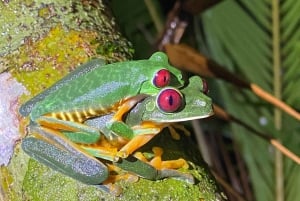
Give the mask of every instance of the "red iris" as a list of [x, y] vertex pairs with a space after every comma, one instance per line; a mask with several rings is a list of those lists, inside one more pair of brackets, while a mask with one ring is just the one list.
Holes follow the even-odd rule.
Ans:
[[179, 91], [176, 90], [172, 88], [169, 88], [162, 90], [159, 94], [157, 98], [157, 104], [159, 108], [160, 109], [164, 112], [171, 113], [176, 111], [181, 107], [182, 103], [182, 96]]
[[166, 69], [162, 69], [158, 71], [155, 75], [154, 80], [153, 78], [153, 83], [156, 87], [160, 88], [164, 87], [168, 85], [170, 81], [170, 72]]

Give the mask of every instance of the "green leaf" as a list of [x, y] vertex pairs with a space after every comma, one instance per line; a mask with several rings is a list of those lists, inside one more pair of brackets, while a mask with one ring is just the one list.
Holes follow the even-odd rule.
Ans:
[[[212, 58], [250, 82], [255, 83], [296, 109], [300, 110], [300, 85], [299, 50], [300, 38], [299, 25], [300, 1], [293, 0], [281, 1], [276, 5], [276, 1], [263, 1], [259, 0], [247, 1], [225, 1], [204, 13], [201, 17], [203, 23], [206, 42]], [[297, 200], [300, 194], [299, 190], [300, 182], [300, 166], [285, 157], [276, 157], [275, 151], [271, 145], [256, 137], [240, 126], [232, 125], [232, 133], [240, 146], [248, 167], [255, 195], [257, 201], [274, 200], [283, 200], [290, 201]], [[279, 138], [288, 148], [299, 153], [299, 143], [300, 127], [299, 122], [255, 97], [248, 93], [240, 93], [236, 86], [222, 83], [220, 87], [224, 103], [228, 111], [256, 129], [264, 132], [272, 130], [278, 130], [279, 136], [274, 133], [268, 133]], [[277, 169], [282, 165], [284, 169]], [[277, 184], [279, 188], [275, 189]]]

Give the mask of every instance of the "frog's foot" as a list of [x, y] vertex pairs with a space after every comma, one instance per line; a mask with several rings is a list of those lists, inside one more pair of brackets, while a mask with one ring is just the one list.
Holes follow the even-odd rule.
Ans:
[[181, 168], [188, 169], [189, 165], [188, 165], [187, 161], [181, 158], [176, 160], [170, 160], [162, 161], [161, 157], [163, 153], [163, 149], [159, 147], [153, 147], [152, 149], [154, 156], [151, 156], [152, 159], [149, 160], [144, 154], [140, 152], [137, 152], [133, 155], [140, 160], [151, 165], [152, 166], [157, 169], [157, 178], [161, 179], [164, 178], [172, 178], [184, 181], [188, 183], [194, 184], [194, 177], [190, 174], [181, 172], [177, 170]]
[[110, 175], [103, 183], [99, 185], [94, 185], [104, 191], [109, 193], [115, 196], [120, 196], [122, 192], [122, 188], [117, 184], [116, 183], [117, 181], [124, 180], [131, 183], [137, 182], [139, 178], [138, 176], [130, 174], [131, 173], [124, 173], [121, 175]]
[[188, 169], [189, 167], [187, 161], [181, 158], [174, 160], [169, 160], [163, 161], [161, 157], [162, 157], [163, 151], [163, 149], [159, 147], [153, 147], [152, 152], [153, 150], [154, 156], [154, 157], [150, 162], [150, 164], [158, 169], [177, 169], [181, 168]]
[[117, 181], [124, 180], [128, 182], [133, 183], [137, 182], [139, 178], [138, 176], [130, 173], [126, 171], [124, 173], [124, 170], [117, 166], [109, 163], [106, 164], [106, 165], [108, 169], [109, 173], [109, 174], [108, 178], [104, 181], [101, 183], [105, 185], [108, 184], [113, 184], [117, 182]]
[[171, 178], [183, 181], [190, 184], [195, 184], [195, 180], [192, 174], [180, 172], [180, 171], [172, 169], [161, 169], [163, 170], [159, 170], [158, 173], [160, 179], [167, 178]]
[[162, 170], [157, 169], [151, 165], [147, 162], [147, 159], [145, 159], [146, 163], [141, 160], [140, 160], [132, 155], [130, 155], [130, 156], [115, 163], [112, 163], [116, 166], [120, 167], [121, 169], [138, 176], [139, 177], [154, 181], [166, 178], [172, 178], [184, 181], [188, 183], [194, 183], [194, 178], [191, 174], [185, 173], [182, 172], [177, 170], [171, 169], [160, 169]]
[[146, 157], [144, 156], [146, 155], [140, 152], [136, 152], [134, 155], [135, 157], [144, 162], [146, 162], [153, 166], [154, 167], [159, 170], [168, 169], [177, 169], [181, 168], [188, 169], [189, 167], [187, 161], [181, 158], [174, 160], [169, 160], [163, 161], [162, 159], [163, 149], [159, 147], [153, 147], [152, 149], [154, 156], [150, 160]]
[[119, 174], [115, 175], [111, 175], [107, 178], [108, 179], [104, 181], [103, 184], [112, 184], [118, 182], [116, 181], [124, 180], [128, 182], [133, 183], [137, 182], [139, 179], [140, 178], [136, 175], [135, 175], [128, 173], [125, 173], [118, 175]]
[[168, 126], [168, 128], [173, 139], [178, 140], [180, 139], [180, 134], [175, 130], [177, 129], [182, 131], [186, 136], [190, 136], [190, 131], [187, 130], [184, 126], [185, 125], [179, 124], [174, 124], [176, 123], [173, 124]]
[[122, 192], [122, 188], [119, 186], [118, 185], [109, 183], [110, 184], [106, 184], [94, 185], [95, 186], [103, 191], [104, 191], [111, 194], [115, 196], [120, 196]]

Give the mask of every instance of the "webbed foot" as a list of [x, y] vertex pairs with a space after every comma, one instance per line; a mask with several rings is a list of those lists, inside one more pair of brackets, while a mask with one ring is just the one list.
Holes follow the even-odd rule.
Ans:
[[180, 140], [180, 134], [175, 130], [177, 129], [183, 132], [186, 136], [190, 136], [190, 131], [187, 130], [184, 126], [185, 125], [179, 124], [171, 124], [173, 125], [169, 125], [168, 128], [173, 139], [178, 140]]

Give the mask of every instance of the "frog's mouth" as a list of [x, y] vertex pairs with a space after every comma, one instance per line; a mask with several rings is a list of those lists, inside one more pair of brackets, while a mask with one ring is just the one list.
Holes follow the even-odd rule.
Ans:
[[160, 123], [168, 123], [181, 122], [193, 120], [206, 118], [211, 116], [215, 113], [212, 111], [210, 113], [203, 115], [198, 115], [183, 117], [181, 117], [173, 119], [168, 119], [154, 120]]
[[186, 112], [182, 113], [182, 111], [177, 113], [171, 113], [167, 114], [163, 113], [155, 113], [146, 118], [144, 116], [144, 120], [155, 121], [155, 122], [164, 123], [170, 123], [187, 121], [206, 118], [212, 116], [214, 113], [212, 108], [210, 111], [195, 113], [193, 111], [189, 112]]

